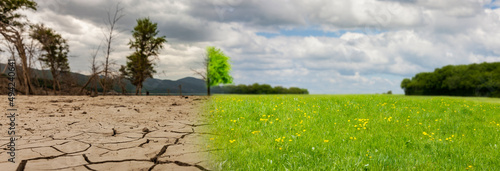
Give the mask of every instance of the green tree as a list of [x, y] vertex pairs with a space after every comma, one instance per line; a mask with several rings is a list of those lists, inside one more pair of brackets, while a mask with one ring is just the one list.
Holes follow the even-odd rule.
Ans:
[[4, 37], [6, 41], [14, 45], [18, 54], [21, 59], [24, 84], [25, 90], [25, 94], [32, 94], [31, 81], [31, 76], [28, 65], [28, 61], [25, 49], [25, 45], [23, 41], [23, 32], [25, 31], [25, 27], [30, 24], [26, 21], [22, 21], [21, 19], [26, 17], [23, 15], [16, 12], [19, 10], [24, 10], [29, 9], [36, 10], [37, 3], [31, 0], [0, 0], [0, 34]]
[[418, 73], [411, 79], [404, 79], [401, 84], [401, 88], [403, 88], [406, 95], [441, 95], [464, 96], [488, 96], [496, 97], [500, 96], [499, 85], [500, 79], [497, 74], [500, 69], [500, 62], [496, 62], [494, 63], [487, 63], [464, 65], [455, 65], [457, 66], [450, 65], [437, 69], [433, 72]]
[[402, 89], [406, 90], [406, 89], [411, 82], [411, 80], [407, 78], [405, 78], [402, 82], [400, 86]]
[[157, 27], [157, 23], [152, 23], [149, 18], [137, 19], [137, 24], [132, 32], [134, 40], [130, 40], [129, 44], [129, 48], [136, 50], [131, 55], [127, 56], [127, 61], [126, 66], [121, 66], [120, 71], [124, 76], [126, 78], [131, 81], [132, 84], [136, 86], [136, 95], [141, 94], [142, 84], [147, 78], [153, 78], [153, 74], [157, 72], [154, 69], [154, 57], [157, 57], [159, 52], [163, 47], [163, 43], [167, 42], [165, 36], [156, 37], [159, 32]]
[[231, 71], [231, 66], [229, 62], [229, 57], [224, 54], [221, 50], [211, 46], [206, 48], [208, 57], [207, 72], [206, 80], [207, 86], [207, 93], [210, 97], [210, 87], [213, 86], [221, 84], [228, 84], [232, 83], [233, 78], [229, 75], [230, 69]]
[[61, 74], [69, 72], [70, 68], [68, 62], [68, 58], [69, 47], [65, 39], [62, 38], [60, 34], [56, 33], [53, 29], [45, 27], [42, 23], [41, 25], [34, 25], [30, 36], [34, 39], [40, 42], [42, 49], [44, 52], [39, 59], [50, 69], [53, 79], [53, 90], [56, 94], [56, 85], [60, 91], [61, 90], [60, 79]]

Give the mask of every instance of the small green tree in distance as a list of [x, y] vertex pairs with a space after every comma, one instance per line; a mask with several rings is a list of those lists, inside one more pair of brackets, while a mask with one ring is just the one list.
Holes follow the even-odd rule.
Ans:
[[206, 71], [204, 73], [195, 71], [199, 75], [206, 81], [207, 91], [207, 95], [211, 96], [210, 87], [221, 84], [228, 84], [232, 83], [233, 78], [229, 74], [231, 67], [229, 60], [230, 58], [224, 54], [221, 50], [212, 46], [206, 47], [206, 54], [204, 63]]
[[131, 49], [136, 49], [131, 55], [127, 56], [127, 61], [126, 66], [121, 65], [120, 71], [124, 77], [130, 80], [132, 84], [136, 86], [136, 95], [141, 94], [142, 84], [147, 78], [153, 78], [153, 74], [157, 72], [153, 68], [155, 58], [150, 57], [157, 57], [159, 52], [163, 47], [163, 43], [167, 42], [165, 36], [157, 37], [159, 32], [156, 23], [152, 23], [147, 17], [143, 19], [138, 19], [137, 24], [132, 31], [134, 40], [130, 40], [129, 45]]
[[68, 73], [70, 69], [68, 62], [69, 46], [64, 38], [60, 34], [56, 33], [53, 29], [46, 27], [42, 24], [38, 24], [33, 26], [32, 32], [30, 33], [30, 37], [40, 42], [42, 49], [45, 53], [41, 55], [40, 60], [50, 69], [53, 79], [53, 85], [52, 83], [54, 93], [56, 93], [56, 88], [57, 86], [60, 92], [61, 89], [60, 81], [61, 77], [61, 74]]

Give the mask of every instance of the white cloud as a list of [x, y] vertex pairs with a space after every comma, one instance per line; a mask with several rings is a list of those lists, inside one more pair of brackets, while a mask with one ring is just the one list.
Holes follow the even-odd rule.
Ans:
[[[500, 9], [483, 8], [486, 4], [492, 5], [490, 0], [467, 0], [463, 1], [447, 0], [436, 1], [426, 0], [347, 0], [339, 1], [317, 0], [310, 1], [292, 0], [266, 1], [260, 0], [246, 1], [242, 0], [184, 1], [121, 1], [126, 15], [119, 23], [120, 36], [115, 41], [112, 59], [122, 66], [125, 62], [125, 57], [132, 52], [127, 45], [136, 19], [140, 17], [149, 17], [158, 24], [161, 35], [166, 35], [168, 42], [159, 57], [156, 78], [177, 79], [188, 76], [194, 76], [190, 69], [199, 69], [202, 56], [206, 46], [215, 46], [221, 48], [233, 61], [233, 74], [236, 84], [267, 83], [272, 85], [295, 86], [309, 89], [311, 93], [379, 93], [391, 90], [396, 93], [403, 93], [398, 84], [405, 77], [410, 77], [419, 72], [432, 71], [436, 68], [451, 64], [466, 64], [474, 62], [491, 62], [500, 61]], [[105, 27], [103, 20], [107, 8], [112, 8], [116, 1], [56, 1], [41, 2], [38, 11], [29, 13], [30, 20], [45, 23], [60, 33], [69, 40], [72, 55], [76, 57], [70, 59], [70, 66], [75, 71], [85, 72], [89, 68], [88, 59], [90, 53], [102, 40], [101, 28]], [[346, 31], [341, 37], [297, 36], [280, 35], [273, 37], [258, 36], [256, 32], [273, 32], [279, 34], [280, 30], [297, 29], [321, 29], [325, 31]], [[498, 6], [499, 0], [492, 4]]]

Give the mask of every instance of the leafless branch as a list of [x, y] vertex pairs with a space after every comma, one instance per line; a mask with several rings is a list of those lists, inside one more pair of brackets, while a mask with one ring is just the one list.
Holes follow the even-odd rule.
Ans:
[[109, 60], [110, 55], [113, 50], [111, 47], [113, 39], [118, 35], [114, 33], [115, 27], [117, 22], [124, 16], [122, 7], [120, 7], [120, 3], [117, 3], [115, 7], [114, 13], [109, 12], [112, 10], [107, 10], [107, 19], [105, 22], [108, 26], [106, 32], [103, 30], [104, 39], [106, 44], [105, 51], [104, 50], [105, 55], [104, 68], [103, 73], [104, 71], [104, 77], [102, 85], [104, 85], [103, 88], [103, 94], [105, 95], [108, 87], [111, 82], [108, 82], [108, 78], [109, 79], [112, 72], [110, 68], [112, 68], [109, 66], [113, 66], [114, 62]]
[[202, 79], [206, 81], [207, 79], [208, 62], [209, 58], [208, 60], [208, 54], [204, 53], [203, 52], [202, 58], [203, 60], [202, 65], [203, 71], [199, 71], [192, 68], [189, 69], [195, 73], [195, 75], [198, 75], [202, 77]]

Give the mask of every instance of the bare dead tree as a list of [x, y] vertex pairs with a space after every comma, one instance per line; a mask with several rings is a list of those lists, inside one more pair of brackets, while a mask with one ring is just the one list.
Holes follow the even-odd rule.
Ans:
[[25, 82], [19, 80], [24, 80], [23, 70], [18, 68], [20, 68], [20, 63], [17, 57], [16, 49], [15, 45], [14, 45], [8, 41], [3, 41], [0, 43], [6, 47], [7, 53], [8, 53], [10, 57], [7, 58], [14, 59], [15, 59], [16, 63], [16, 77], [18, 78], [17, 81], [16, 85], [20, 85], [19, 86], [19, 88], [16, 87], [18, 90], [25, 86]]
[[28, 67], [30, 68], [34, 68], [34, 63], [33, 61], [37, 60], [36, 57], [39, 48], [37, 43], [36, 43], [32, 38], [26, 46], [26, 49], [28, 61]]
[[[34, 65], [35, 61], [37, 61], [40, 54], [40, 47], [38, 43], [32, 39], [31, 39], [29, 43], [26, 45], [26, 49], [28, 60], [28, 67], [31, 68], [35, 68]], [[35, 86], [40, 87], [37, 74], [30, 73], [30, 75], [33, 74], [36, 81], [34, 82]], [[35, 94], [38, 92], [34, 92]], [[42, 65], [41, 66], [43, 69]]]
[[0, 4], [2, 8], [2, 15], [0, 22], [0, 33], [5, 39], [5, 40], [14, 45], [17, 52], [18, 56], [21, 60], [22, 70], [22, 78], [24, 82], [25, 88], [25, 94], [29, 95], [32, 94], [31, 78], [28, 65], [28, 60], [26, 54], [24, 40], [24, 35], [26, 27], [30, 23], [26, 20], [22, 20], [26, 17], [23, 15], [16, 12], [22, 9], [27, 9], [36, 10], [37, 3], [30, 0], [22, 1], [6, 0], [2, 0]]
[[[4, 52], [8, 54], [7, 59], [8, 61], [9, 55], [11, 59], [15, 59], [15, 53], [12, 49], [14, 48], [6, 41], [2, 40], [1, 42], [1, 46], [2, 44], [6, 49], [7, 47], [6, 51], [2, 49], [1, 48], [1, 52]], [[2, 71], [2, 73], [5, 73], [8, 67], [8, 65], [6, 65]], [[6, 60], [6, 64], [8, 63]]]
[[[91, 58], [90, 56], [91, 62], [91, 72], [92, 72], [87, 82], [83, 85], [78, 94], [82, 94], [83, 90], [91, 83], [92, 83], [91, 88], [91, 96], [93, 92], [94, 93], [95, 93], [94, 97], [95, 96], [98, 94], [98, 90], [97, 90], [99, 74], [103, 73], [102, 72], [99, 65], [97, 65], [97, 60], [96, 62], [97, 55], [100, 49], [101, 45], [99, 45], [91, 54]], [[92, 89], [93, 87], [93, 91]]]
[[122, 95], [126, 95], [127, 91], [126, 88], [126, 84], [125, 79], [126, 79], [124, 75], [122, 74], [117, 74], [117, 83], [121, 90], [122, 94]]
[[[5, 69], [0, 69], [1, 70], [3, 71], [0, 73], [5, 73], [5, 72], [8, 67], [8, 65], [7, 65], [3, 68]], [[5, 52], [3, 49], [0, 49], [0, 53]], [[8, 63], [7, 61], [6, 64]], [[1, 62], [1, 61], [0, 60], [0, 62]]]
[[28, 65], [28, 61], [25, 49], [25, 45], [23, 41], [24, 39], [23, 35], [25, 31], [23, 27], [19, 26], [20, 27], [15, 27], [2, 24], [0, 24], [0, 32], [8, 42], [12, 43], [16, 50], [18, 54], [18, 56], [21, 60], [22, 70], [22, 75], [17, 75], [22, 77], [24, 81], [25, 90], [25, 94], [30, 94], [34, 93], [32, 91], [29, 68]]
[[202, 58], [203, 62], [202, 63], [202, 67], [203, 69], [201, 71], [197, 70], [191, 68], [191, 70], [196, 74], [194, 75], [198, 75], [206, 82], [207, 90], [207, 94], [210, 95], [210, 88], [208, 84], [208, 70], [209, 70], [208, 66], [209, 62], [209, 58], [207, 53], [204, 53]]
[[43, 84], [42, 88], [45, 93], [45, 95], [48, 95], [48, 92], [46, 86], [48, 77], [47, 79], [47, 76], [46, 71], [45, 71], [43, 66], [42, 68], [43, 64], [43, 61], [40, 61], [39, 59], [39, 63], [41, 67], [41, 72], [42, 76]]
[[[125, 78], [119, 70], [112, 70], [111, 74], [112, 78], [111, 76], [112, 85], [114, 86], [109, 87], [113, 90], [115, 90], [115, 88], [117, 88], [121, 89], [122, 94], [125, 95], [127, 93], [126, 86]], [[112, 66], [116, 66], [117, 64], [114, 62], [113, 61]]]
[[95, 50], [91, 56], [92, 62], [92, 64], [91, 68], [92, 74], [90, 80], [92, 80], [92, 86], [91, 91], [93, 87], [95, 89], [93, 90], [96, 94], [97, 96], [98, 92], [98, 88], [97, 90], [98, 84], [98, 75], [100, 72], [100, 66], [97, 65], [96, 56], [97, 58], [97, 52], [98, 52], [100, 48], [100, 44], [96, 50]]
[[[117, 22], [124, 16], [123, 12], [123, 8], [120, 7], [120, 3], [117, 3], [113, 14], [109, 9], [107, 12], [107, 18], [106, 23], [108, 27], [107, 28], [106, 33], [104, 30], [103, 32], [106, 45], [105, 50], [105, 54], [104, 71], [103, 69], [104, 77], [102, 82], [103, 88], [103, 95], [107, 95], [106, 94], [108, 90], [107, 90], [112, 82], [110, 81], [110, 77], [109, 75], [111, 74], [110, 70], [110, 66], [111, 64], [109, 59], [110, 55], [110, 53], [114, 50], [111, 48], [112, 42], [117, 35], [114, 32], [116, 25]], [[112, 84], [111, 87], [113, 87]]]

